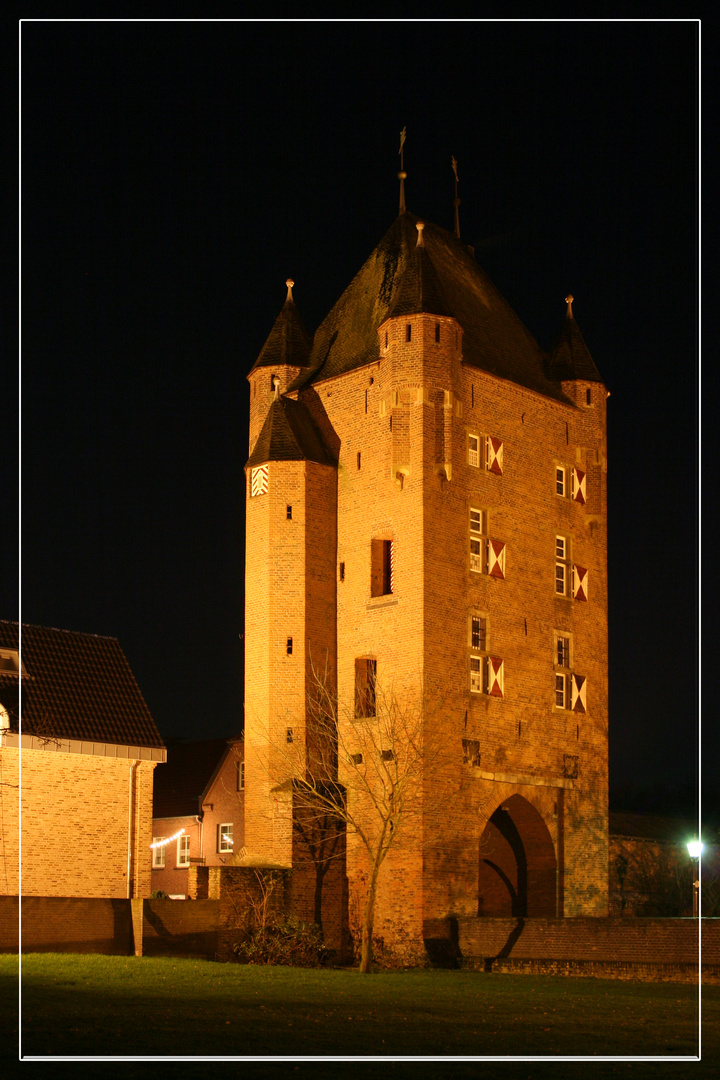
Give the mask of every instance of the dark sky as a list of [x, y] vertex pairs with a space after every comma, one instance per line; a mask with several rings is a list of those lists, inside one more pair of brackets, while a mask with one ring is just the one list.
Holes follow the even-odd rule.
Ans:
[[[452, 153], [459, 162], [462, 238], [540, 344], [548, 348], [563, 322], [567, 291], [575, 295], [574, 314], [609, 390], [610, 739], [612, 785], [666, 784], [672, 791], [692, 780], [697, 765], [698, 31], [696, 23], [24, 23], [22, 26], [22, 352], [22, 621], [118, 637], [163, 735], [199, 738], [232, 734], [241, 724], [247, 374], [284, 300], [287, 276], [308, 328], [315, 329], [397, 214], [398, 132], [405, 125], [408, 209], [452, 229]], [[1, 616], [18, 618], [18, 603], [5, 573]], [[3, 555], [12, 557], [15, 526], [11, 512], [3, 515]], [[708, 778], [717, 779], [717, 740], [704, 742]]]

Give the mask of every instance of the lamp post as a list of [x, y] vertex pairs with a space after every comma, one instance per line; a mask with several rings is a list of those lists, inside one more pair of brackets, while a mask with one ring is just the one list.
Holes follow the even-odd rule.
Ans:
[[688, 854], [693, 861], [697, 863], [697, 874], [693, 883], [693, 918], [697, 918], [699, 913], [700, 868], [700, 860], [704, 844], [699, 840], [692, 840], [687, 843]]

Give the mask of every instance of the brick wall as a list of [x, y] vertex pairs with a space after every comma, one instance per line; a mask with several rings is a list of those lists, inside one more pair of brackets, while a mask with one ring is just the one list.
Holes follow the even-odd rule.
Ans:
[[[113, 955], [127, 955], [133, 952], [133, 936], [130, 901], [118, 899], [24, 896], [22, 903], [22, 947], [25, 952], [49, 952], [103, 953]], [[15, 952], [18, 948], [18, 898], [3, 896], [0, 900], [0, 952]]]
[[215, 959], [218, 949], [218, 937], [222, 923], [221, 901], [207, 899], [191, 902], [164, 900], [146, 900], [142, 902], [142, 954], [146, 956], [194, 956]]
[[[128, 850], [130, 837], [130, 896], [148, 896], [150, 891], [153, 762], [61, 752], [54, 750], [22, 750], [22, 887], [24, 896], [65, 896], [128, 897]], [[2, 830], [4, 869], [0, 869], [0, 890], [8, 894], [18, 893], [18, 803], [4, 788]], [[18, 775], [18, 749], [8, 747], [0, 748], [0, 762], [4, 780]]]

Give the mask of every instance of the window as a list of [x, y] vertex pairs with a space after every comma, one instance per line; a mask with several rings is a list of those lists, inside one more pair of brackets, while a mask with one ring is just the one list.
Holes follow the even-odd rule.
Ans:
[[558, 595], [566, 596], [568, 592], [569, 578], [569, 542], [565, 536], [556, 535], [555, 542], [555, 593]]
[[294, 740], [293, 732], [293, 728], [287, 728], [286, 735], [286, 741], [288, 744], [292, 744]]
[[393, 594], [394, 589], [394, 545], [392, 540], [386, 539], [371, 539], [371, 596], [375, 597]]
[[571, 635], [556, 631], [554, 648], [555, 686], [555, 707], [578, 712], [586, 712], [587, 703], [586, 696], [586, 677], [579, 675], [573, 670], [572, 641]]
[[345, 581], [345, 563], [340, 561], [339, 568], [339, 577], [341, 582]]
[[565, 497], [566, 491], [566, 470], [564, 466], [556, 466], [555, 471], [555, 492], [558, 496]]
[[0, 651], [0, 673], [7, 674], [18, 674], [20, 670], [19, 653], [17, 649], [2, 648]]
[[389, 347], [388, 346], [388, 333], [386, 330], [385, 335], [385, 348]]
[[190, 865], [190, 839], [189, 835], [184, 834], [177, 838], [177, 867], [186, 867]]
[[286, 647], [287, 654], [290, 655], [293, 653], [293, 641], [292, 637], [288, 637]]
[[244, 761], [236, 761], [236, 791], [244, 791], [245, 785], [245, 765]]
[[355, 765], [359, 765], [363, 763], [363, 757], [362, 753], [356, 753], [350, 755], [350, 761]]
[[485, 530], [485, 511], [475, 508], [470, 508], [470, 570], [477, 573], [482, 573], [484, 569], [484, 561], [485, 543], [483, 537]]
[[568, 708], [569, 676], [556, 673], [555, 678], [555, 706], [562, 709]]
[[153, 836], [153, 845], [163, 845], [161, 846], [153, 846], [153, 858], [152, 865], [153, 869], [165, 868], [165, 847], [162, 843], [166, 838], [162, 836]]
[[394, 753], [392, 749], [384, 749], [386, 750], [381, 750], [380, 754], [381, 760], [386, 761], [392, 761], [395, 757]]
[[357, 658], [355, 662], [355, 718], [375, 717], [376, 713], [376, 694], [377, 660], [369, 658]]
[[556, 666], [566, 668], [570, 668], [570, 637], [556, 633]]
[[287, 504], [286, 509], [286, 519], [288, 520], [292, 520], [292, 506]]
[[486, 647], [486, 619], [479, 616], [471, 616], [471, 646], [473, 650], [485, 651]]
[[573, 466], [571, 480], [571, 496], [573, 500], [578, 502], [582, 505], [586, 505], [586, 474], [576, 467]]
[[217, 826], [217, 851], [220, 853], [233, 851], [233, 823], [224, 823]]
[[359, 450], [357, 453], [357, 469], [360, 470], [361, 468], [361, 453]]
[[479, 656], [470, 656], [470, 686], [471, 692], [480, 694], [484, 691], [483, 668], [483, 662], [484, 658]]
[[438, 322], [435, 326], [435, 341], [438, 342], [440, 341], [440, 325]]
[[468, 434], [468, 464], [475, 467], [479, 467], [479, 450], [480, 440], [478, 434]]
[[488, 434], [485, 441], [486, 443], [486, 460], [485, 462], [487, 470], [501, 476], [503, 472], [503, 445], [502, 441]]
[[251, 498], [268, 492], [268, 465], [266, 464], [252, 469], [251, 478]]
[[472, 767], [479, 767], [481, 763], [480, 756], [480, 745], [479, 740], [462, 739], [463, 759], [463, 764]]
[[411, 341], [412, 328], [411, 324], [407, 324], [406, 327], [406, 341], [409, 342]]
[[591, 406], [592, 402], [592, 393], [591, 388], [587, 388], [586, 391], [586, 404]]

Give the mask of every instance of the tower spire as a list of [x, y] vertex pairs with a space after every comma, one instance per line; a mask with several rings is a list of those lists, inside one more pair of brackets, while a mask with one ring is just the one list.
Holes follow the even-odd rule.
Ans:
[[572, 307], [572, 303], [574, 299], [573, 294], [568, 294], [565, 299], [567, 305], [566, 318], [573, 318]]
[[460, 200], [458, 196], [458, 183], [457, 162], [453, 155], [451, 161], [454, 174], [454, 231], [457, 238], [460, 239], [459, 214], [459, 210]]
[[404, 170], [404, 154], [403, 149], [406, 136], [406, 127], [403, 128], [400, 134], [400, 148], [399, 152], [400, 158], [400, 169], [398, 176], [400, 183], [400, 194], [399, 211], [401, 214], [406, 212], [405, 197], [404, 182], [407, 176]]

